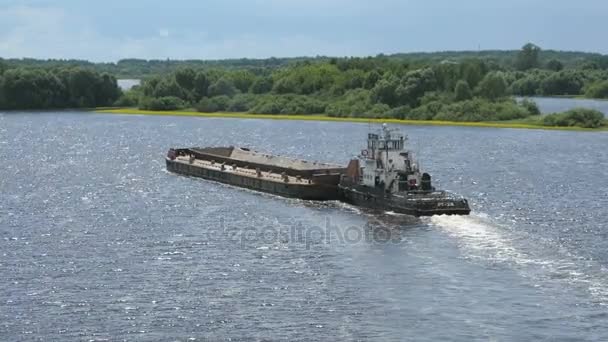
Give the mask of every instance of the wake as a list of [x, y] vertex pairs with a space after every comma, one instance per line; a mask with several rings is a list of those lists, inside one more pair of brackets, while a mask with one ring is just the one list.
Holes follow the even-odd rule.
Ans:
[[476, 261], [504, 265], [518, 271], [523, 277], [528, 277], [545, 285], [560, 283], [583, 289], [590, 294], [596, 304], [608, 306], [608, 269], [596, 263], [585, 260], [569, 253], [559, 253], [557, 246], [549, 246], [534, 242], [531, 236], [494, 222], [486, 214], [477, 214], [468, 216], [434, 216], [428, 219], [427, 224], [436, 227], [455, 239], [465, 258]]

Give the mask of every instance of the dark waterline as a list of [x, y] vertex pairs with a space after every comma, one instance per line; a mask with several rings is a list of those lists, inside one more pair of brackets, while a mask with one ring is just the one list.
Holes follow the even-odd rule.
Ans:
[[336, 203], [314, 203], [280, 198], [165, 172], [163, 157], [170, 146], [237, 145], [308, 159], [344, 163], [362, 148], [368, 124], [174, 117], [102, 115], [90, 113], [22, 114], [0, 114], [0, 256], [0, 340], [277, 340], [457, 340], [560, 340], [599, 341], [608, 339], [608, 234], [606, 226], [608, 199], [608, 134], [457, 127], [403, 127], [424, 168], [431, 172], [439, 186], [469, 197], [475, 214], [469, 217], [437, 217], [419, 220], [387, 213], [372, 213]]

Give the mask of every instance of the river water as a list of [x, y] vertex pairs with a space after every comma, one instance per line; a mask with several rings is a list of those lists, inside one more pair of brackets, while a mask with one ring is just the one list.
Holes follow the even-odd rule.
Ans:
[[0, 334], [0, 341], [79, 341], [132, 340], [137, 341], [238, 340], [513, 341], [538, 340], [565, 341], [608, 341], [608, 133], [452, 127], [403, 126], [424, 167], [433, 174], [437, 185], [469, 197], [474, 214], [468, 217], [439, 217], [415, 219], [389, 213], [370, 212], [338, 203], [316, 203], [276, 197], [165, 172], [164, 155], [169, 146], [244, 145], [271, 152], [310, 159], [344, 163], [362, 148], [368, 124], [91, 114], [77, 113], [0, 113]]
[[[545, 97], [542, 97], [528, 97], [537, 104], [542, 114], [548, 114], [562, 112], [576, 108], [585, 108], [594, 109], [604, 113], [605, 116], [608, 116], [608, 100], [573, 98]], [[522, 99], [520, 96], [516, 99]]]

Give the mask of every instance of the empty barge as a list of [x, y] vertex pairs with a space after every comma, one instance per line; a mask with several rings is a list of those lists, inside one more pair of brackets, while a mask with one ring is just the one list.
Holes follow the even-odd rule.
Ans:
[[202, 178], [282, 196], [310, 200], [338, 200], [338, 185], [341, 175], [347, 170], [340, 165], [316, 162], [290, 158], [253, 151], [247, 148], [231, 147], [208, 147], [204, 148], [188, 148], [170, 149], [166, 158], [167, 169], [175, 173]]

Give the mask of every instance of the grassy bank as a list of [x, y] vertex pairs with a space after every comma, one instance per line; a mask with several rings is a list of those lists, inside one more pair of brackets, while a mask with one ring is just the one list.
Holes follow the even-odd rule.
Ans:
[[388, 119], [364, 118], [340, 117], [331, 117], [324, 115], [302, 115], [292, 114], [288, 115], [280, 114], [254, 114], [234, 112], [227, 112], [205, 113], [185, 110], [181, 111], [152, 111], [128, 108], [118, 109], [111, 109], [101, 108], [94, 111], [99, 113], [116, 114], [151, 115], [174, 116], [182, 116], [220, 118], [257, 119], [286, 120], [317, 121], [353, 122], [366, 123], [388, 123], [410, 125], [454, 126], [504, 128], [529, 129], [584, 131], [607, 131], [608, 127], [605, 126], [597, 129], [590, 129], [575, 127], [555, 127], [543, 126], [540, 120], [540, 116], [530, 117], [525, 119], [500, 122], [463, 122], [449, 121], [427, 120], [410, 120]]

